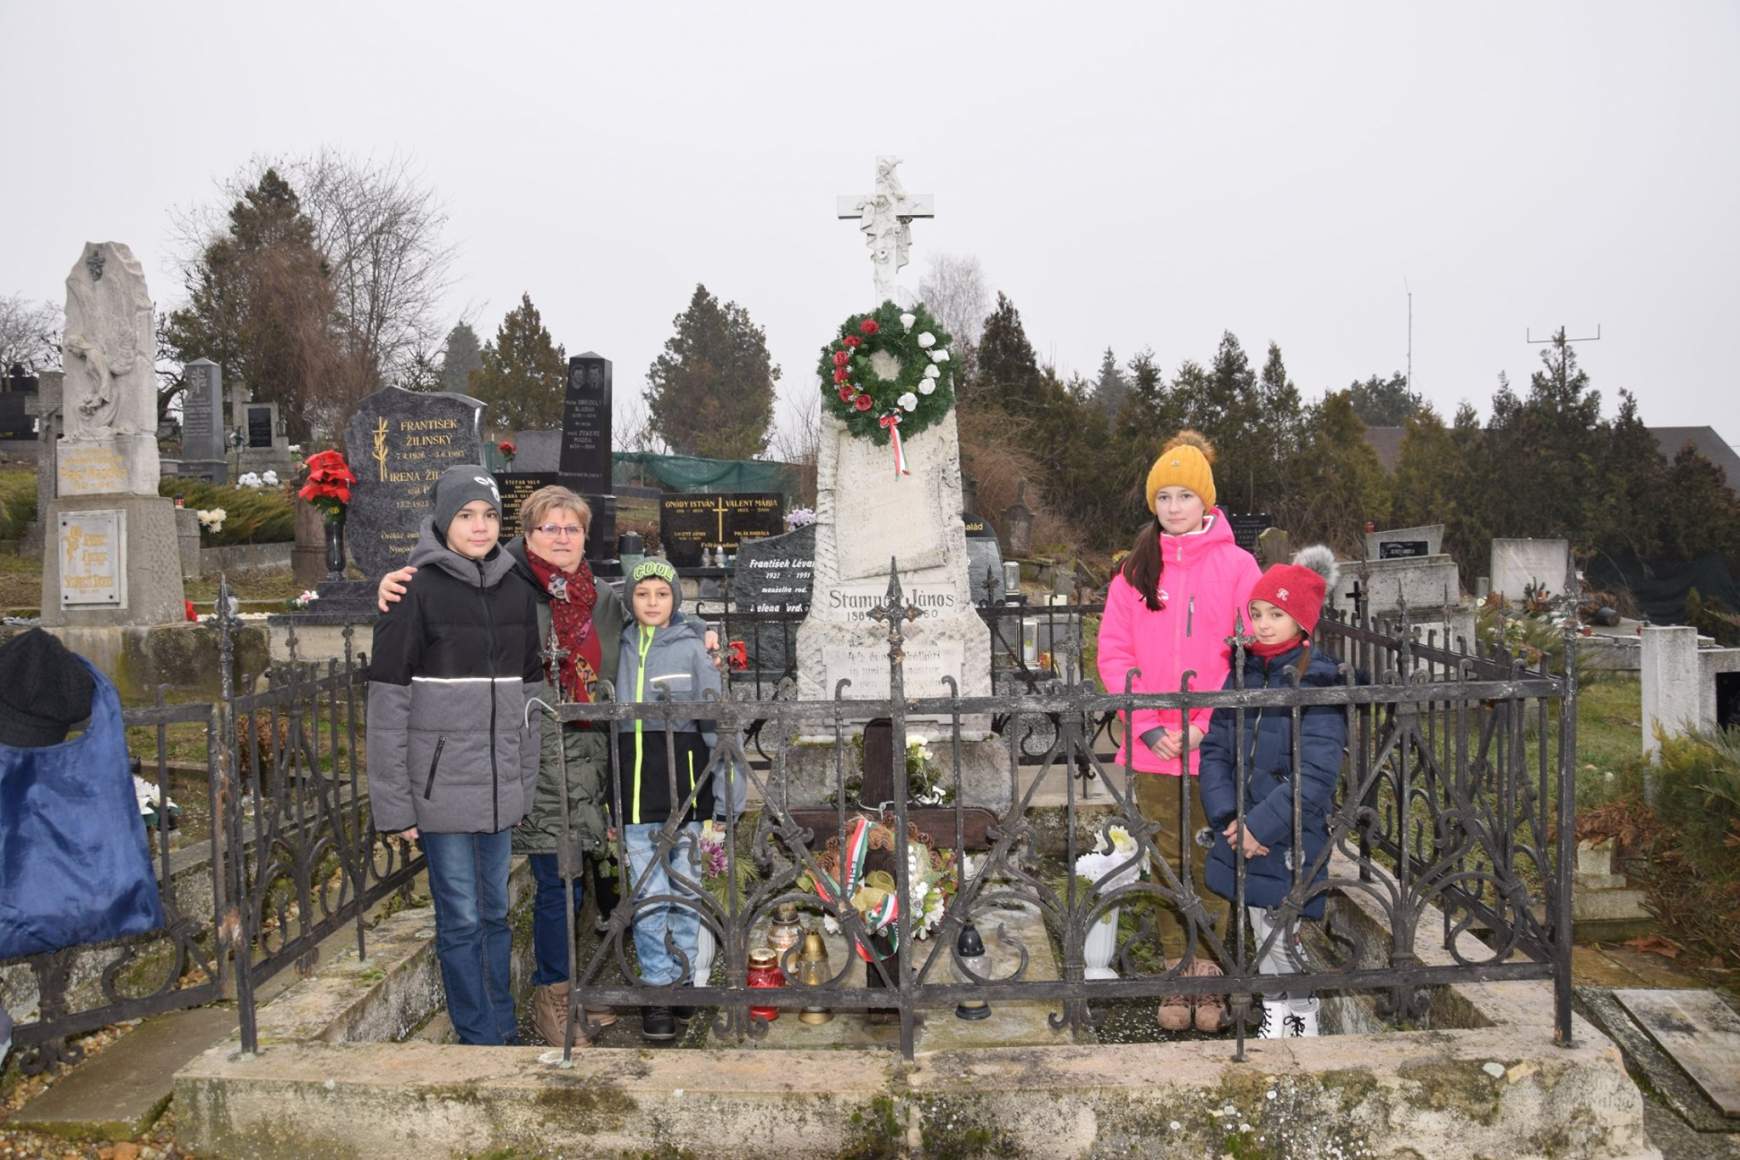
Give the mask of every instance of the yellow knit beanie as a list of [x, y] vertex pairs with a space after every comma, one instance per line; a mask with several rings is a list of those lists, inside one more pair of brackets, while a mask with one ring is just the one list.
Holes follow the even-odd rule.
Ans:
[[1154, 511], [1156, 493], [1164, 487], [1177, 486], [1187, 488], [1203, 500], [1206, 508], [1212, 509], [1217, 498], [1212, 469], [1215, 453], [1211, 444], [1198, 432], [1187, 429], [1180, 432], [1167, 442], [1148, 473], [1145, 492], [1148, 509]]

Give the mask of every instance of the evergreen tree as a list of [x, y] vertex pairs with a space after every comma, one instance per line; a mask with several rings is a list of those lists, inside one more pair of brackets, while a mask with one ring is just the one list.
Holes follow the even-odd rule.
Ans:
[[687, 309], [672, 320], [675, 332], [648, 371], [647, 402], [652, 426], [676, 453], [728, 459], [747, 459], [762, 454], [771, 436], [775, 385], [781, 370], [771, 362], [764, 331], [753, 323], [746, 309], [734, 303], [722, 304], [699, 283]]
[[986, 320], [978, 353], [977, 377], [972, 395], [1000, 406], [1014, 415], [1028, 414], [1041, 403], [1041, 375], [1033, 349], [1024, 331], [1018, 310], [1003, 292], [998, 292], [996, 306]]
[[1688, 443], [1675, 455], [1666, 473], [1664, 491], [1656, 504], [1666, 556], [1687, 561], [1714, 551], [1727, 559], [1730, 569], [1740, 568], [1740, 502], [1729, 488], [1724, 472]]
[[335, 297], [326, 265], [314, 245], [313, 226], [293, 188], [270, 167], [229, 209], [227, 229], [210, 240], [184, 271], [188, 305], [169, 314], [161, 335], [166, 354], [180, 362], [206, 357], [222, 364], [226, 384], [237, 384], [252, 392], [254, 399], [279, 403], [292, 439], [306, 439], [316, 418], [329, 429], [339, 425], [358, 392], [353, 370], [339, 352], [332, 326]]
[[504, 434], [527, 429], [555, 429], [561, 426], [566, 380], [566, 355], [562, 347], [554, 343], [528, 293], [523, 293], [521, 303], [505, 315], [495, 336], [481, 351], [479, 368], [469, 376], [470, 394], [489, 406], [487, 423], [495, 430]]
[[1108, 346], [1105, 351], [1092, 394], [1095, 404], [1109, 420], [1116, 418], [1130, 392], [1130, 387], [1115, 357], [1113, 350]]
[[1410, 390], [1407, 377], [1397, 370], [1387, 380], [1374, 375], [1362, 382], [1355, 381], [1349, 389], [1355, 412], [1368, 427], [1390, 427], [1403, 425], [1406, 419], [1424, 409], [1425, 403], [1422, 397]]
[[440, 390], [460, 394], [469, 394], [471, 375], [482, 367], [482, 353], [478, 335], [468, 323], [461, 321], [450, 330], [445, 341], [440, 371]]
[[1320, 539], [1343, 551], [1356, 552], [1361, 548], [1364, 521], [1379, 518], [1387, 508], [1387, 483], [1381, 463], [1365, 437], [1365, 428], [1355, 412], [1348, 392], [1331, 392], [1312, 411], [1306, 422], [1306, 441], [1286, 491], [1272, 507], [1283, 524], [1305, 541]]
[[1662, 549], [1661, 515], [1667, 488], [1668, 464], [1656, 440], [1642, 421], [1635, 396], [1622, 388], [1617, 416], [1607, 427], [1607, 446], [1599, 464], [1603, 481], [1591, 510], [1596, 523], [1591, 539], [1605, 552], [1622, 551], [1646, 560], [1659, 555]]

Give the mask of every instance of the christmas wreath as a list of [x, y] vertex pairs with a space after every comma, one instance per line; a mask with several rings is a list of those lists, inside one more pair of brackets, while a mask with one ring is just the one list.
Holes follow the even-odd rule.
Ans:
[[[954, 402], [952, 366], [950, 362], [951, 337], [921, 304], [905, 310], [889, 300], [871, 313], [852, 315], [841, 325], [838, 336], [823, 349], [819, 365], [825, 409], [844, 422], [853, 435], [870, 439], [879, 445], [893, 444], [896, 474], [906, 474], [901, 439], [924, 431], [947, 415]], [[882, 378], [872, 366], [872, 356], [883, 352], [898, 361], [900, 370], [894, 379]]]

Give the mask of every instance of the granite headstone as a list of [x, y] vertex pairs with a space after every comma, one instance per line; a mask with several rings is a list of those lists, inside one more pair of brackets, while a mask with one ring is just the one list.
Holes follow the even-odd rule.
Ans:
[[[784, 534], [746, 541], [739, 548], [731, 581], [732, 605], [739, 612], [798, 617], [808, 611], [813, 583], [816, 529], [814, 523]], [[785, 622], [757, 622], [753, 630], [739, 634], [746, 644], [751, 669], [763, 675], [782, 675], [794, 668], [796, 619]]]
[[612, 490], [612, 407], [613, 373], [611, 360], [589, 351], [570, 359], [564, 404], [559, 471], [570, 480], [567, 484], [586, 498], [592, 510], [592, 533], [588, 539], [586, 558], [596, 564], [613, 558], [616, 539], [616, 499]]
[[184, 366], [185, 388], [182, 399], [182, 459], [184, 464], [223, 463], [226, 454], [223, 425], [221, 420], [222, 366], [208, 359], [195, 359]]
[[347, 428], [348, 462], [358, 478], [346, 517], [346, 538], [349, 557], [370, 580], [403, 565], [418, 536], [419, 524], [431, 511], [431, 488], [446, 468], [456, 464], [482, 464], [483, 442], [480, 417], [484, 404], [474, 398], [450, 393], [414, 392], [390, 386], [363, 399]]
[[703, 552], [708, 549], [721, 549], [736, 554], [745, 542], [782, 535], [784, 527], [783, 497], [777, 493], [685, 493], [665, 496], [660, 499], [660, 541], [670, 562], [679, 567], [695, 567], [701, 565]]

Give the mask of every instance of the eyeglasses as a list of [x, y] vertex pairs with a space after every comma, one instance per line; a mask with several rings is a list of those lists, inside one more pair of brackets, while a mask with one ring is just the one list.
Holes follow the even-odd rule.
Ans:
[[563, 525], [550, 523], [535, 526], [533, 530], [540, 532], [553, 539], [578, 537], [584, 534], [585, 529], [578, 525]]

